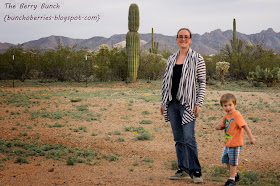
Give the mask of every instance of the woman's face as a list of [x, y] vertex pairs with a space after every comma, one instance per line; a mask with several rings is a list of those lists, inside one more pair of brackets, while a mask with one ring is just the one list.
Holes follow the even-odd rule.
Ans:
[[192, 38], [190, 38], [190, 33], [186, 30], [181, 30], [178, 34], [177, 39], [176, 37], [176, 41], [179, 47], [183, 49], [187, 49], [186, 48], [188, 49], [190, 44], [192, 43]]

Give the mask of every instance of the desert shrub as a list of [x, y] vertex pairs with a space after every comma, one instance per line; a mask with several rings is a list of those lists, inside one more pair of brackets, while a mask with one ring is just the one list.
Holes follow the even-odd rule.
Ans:
[[150, 133], [146, 132], [142, 133], [140, 133], [137, 137], [136, 135], [136, 140], [149, 140], [153, 137], [152, 136]]
[[164, 74], [164, 72], [166, 65], [166, 59], [164, 59], [162, 55], [158, 54], [148, 53], [144, 53], [140, 55], [140, 58], [138, 72], [138, 79], [144, 79], [153, 80], [162, 79]]
[[29, 161], [24, 157], [22, 157], [18, 156], [15, 161], [15, 163], [21, 163], [19, 164], [23, 163], [27, 163], [28, 165]]
[[260, 66], [257, 66], [255, 72], [250, 72], [249, 75], [250, 75], [249, 79], [251, 80], [265, 83], [267, 86], [268, 87], [273, 87], [276, 83], [280, 81], [280, 68], [278, 67], [274, 67], [272, 70], [268, 68], [262, 69], [261, 70]]
[[230, 67], [230, 63], [229, 62], [225, 62], [225, 61], [223, 62], [217, 62], [216, 65], [216, 73], [221, 76], [221, 84], [224, 85], [224, 76], [227, 74]]

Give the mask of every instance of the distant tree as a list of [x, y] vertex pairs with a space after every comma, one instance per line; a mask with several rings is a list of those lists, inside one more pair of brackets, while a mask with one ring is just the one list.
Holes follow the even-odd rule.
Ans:
[[106, 81], [110, 80], [109, 74], [110, 56], [110, 49], [108, 45], [104, 44], [98, 47], [100, 48], [95, 52], [94, 57], [94, 62], [93, 69], [94, 73], [96, 76], [97, 80], [102, 81]]
[[113, 48], [110, 52], [109, 61], [110, 59], [109, 70], [111, 75], [110, 75], [111, 80], [122, 80], [122, 81], [126, 80], [126, 79], [128, 75], [128, 70], [127, 65], [128, 67], [127, 61], [126, 50], [124, 49]]
[[9, 51], [4, 52], [6, 53], [0, 54], [0, 79], [8, 79], [12, 78], [12, 66], [10, 64], [13, 59], [13, 54], [8, 52]]
[[23, 82], [30, 76], [30, 71], [34, 68], [36, 52], [33, 50], [24, 50], [21, 45], [16, 46], [18, 47], [11, 48], [7, 51], [5, 53], [3, 56], [5, 63], [5, 67], [8, 71], [9, 69], [9, 73], [13, 79], [17, 79]]
[[39, 75], [38, 77], [40, 78], [43, 83], [45, 79], [51, 79], [56, 78], [56, 64], [55, 59], [56, 61], [57, 52], [54, 50], [49, 50], [47, 51], [46, 51], [39, 56], [38, 65], [37, 63], [37, 68]]
[[138, 77], [142, 79], [153, 80], [162, 79], [163, 77], [164, 71], [166, 66], [166, 62], [167, 60], [163, 58], [163, 56], [159, 54], [149, 53], [141, 53], [140, 58], [138, 73]]
[[221, 76], [221, 84], [224, 85], [224, 76], [227, 74], [230, 67], [230, 63], [228, 62], [217, 62], [216, 65], [216, 70], [217, 74]]
[[214, 78], [215, 80], [216, 76], [215, 78], [216, 74], [216, 62], [219, 61], [220, 58], [216, 56], [218, 55], [211, 56], [203, 55], [204, 60], [207, 68], [206, 69], [207, 80], [210, 79]]
[[88, 71], [89, 69], [90, 71], [90, 67], [89, 63], [90, 57], [86, 55], [86, 51], [82, 50], [77, 50], [79, 51], [71, 51], [71, 53], [69, 53], [69, 60], [67, 66], [69, 66], [69, 74], [70, 78], [78, 82], [87, 80], [86, 79], [86, 75]]

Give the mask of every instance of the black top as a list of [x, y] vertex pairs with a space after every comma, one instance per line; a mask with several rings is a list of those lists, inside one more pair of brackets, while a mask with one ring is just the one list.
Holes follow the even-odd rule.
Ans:
[[182, 70], [183, 64], [175, 64], [174, 68], [173, 69], [172, 85], [171, 94], [172, 96], [172, 100], [175, 101], [176, 99], [176, 95], [178, 90], [181, 77]]

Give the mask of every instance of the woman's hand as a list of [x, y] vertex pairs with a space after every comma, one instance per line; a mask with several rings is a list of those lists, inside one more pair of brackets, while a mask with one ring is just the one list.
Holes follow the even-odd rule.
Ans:
[[160, 112], [163, 117], [164, 110], [164, 107], [162, 106], [160, 106]]
[[194, 108], [194, 113], [196, 117], [198, 117], [200, 113], [202, 110], [203, 109], [199, 106], [195, 105]]

